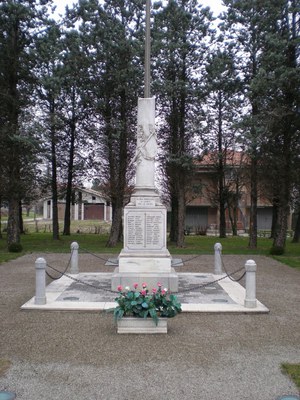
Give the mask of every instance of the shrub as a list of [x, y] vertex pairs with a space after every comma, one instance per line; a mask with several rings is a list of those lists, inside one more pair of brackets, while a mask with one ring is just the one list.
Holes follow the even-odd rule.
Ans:
[[284, 253], [284, 247], [278, 246], [272, 246], [271, 251], [270, 249], [270, 254], [273, 255], [283, 255]]
[[8, 247], [8, 251], [13, 253], [17, 253], [22, 252], [23, 248], [21, 244], [22, 243], [11, 243]]

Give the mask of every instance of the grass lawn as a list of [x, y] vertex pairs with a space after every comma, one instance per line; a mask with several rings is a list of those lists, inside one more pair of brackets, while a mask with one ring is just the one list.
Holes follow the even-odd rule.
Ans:
[[[107, 253], [118, 254], [122, 247], [121, 242], [116, 248], [107, 248], [106, 245], [108, 238], [108, 234], [89, 234], [85, 233], [79, 234], [74, 233], [69, 236], [65, 236], [61, 235], [59, 241], [53, 241], [51, 233], [29, 233], [22, 236], [21, 241], [23, 248], [23, 253], [8, 253], [6, 247], [6, 237], [3, 233], [3, 237], [0, 241], [0, 262], [2, 262], [17, 258], [21, 255], [32, 252], [41, 253], [49, 252], [56, 253], [64, 253], [70, 251], [70, 246], [73, 241], [78, 242], [81, 251], [87, 251], [95, 253]], [[272, 245], [272, 240], [265, 238], [258, 238], [258, 245], [257, 249], [253, 250], [248, 249], [248, 237], [229, 237], [225, 239], [221, 239], [217, 237], [197, 236], [186, 236], [186, 246], [183, 248], [177, 248], [172, 244], [168, 244], [168, 249], [172, 255], [189, 254], [214, 254], [214, 244], [219, 241], [223, 246], [222, 254], [252, 255], [256, 254], [270, 256], [269, 252]], [[291, 239], [288, 239], [286, 245], [286, 253], [282, 256], [274, 256], [275, 259], [292, 267], [300, 269], [300, 243], [291, 243]]]
[[8, 370], [11, 365], [11, 362], [9, 361], [10, 360], [0, 359], [0, 377]]
[[282, 371], [290, 377], [299, 389], [300, 391], [300, 364], [289, 364], [285, 363], [280, 367], [282, 367]]

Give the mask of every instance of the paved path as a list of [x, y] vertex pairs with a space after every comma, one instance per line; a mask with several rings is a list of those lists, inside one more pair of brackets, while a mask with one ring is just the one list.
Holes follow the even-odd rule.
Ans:
[[[0, 390], [16, 391], [18, 400], [82, 400], [125, 400], [139, 397], [155, 400], [161, 397], [167, 400], [197, 399], [204, 400], [272, 400], [283, 394], [298, 394], [296, 387], [279, 369], [282, 362], [300, 363], [300, 272], [265, 257], [255, 256], [223, 256], [229, 271], [234, 271], [252, 257], [258, 265], [257, 282], [257, 298], [270, 309], [270, 314], [182, 314], [169, 321], [169, 331], [167, 335], [116, 335], [111, 314], [87, 312], [64, 312], [20, 311], [20, 306], [33, 296], [35, 285], [34, 260], [41, 255], [54, 265], [64, 266], [68, 259], [68, 255], [42, 254], [32, 254], [4, 264], [0, 265], [0, 307], [1, 317], [0, 340], [0, 359], [10, 360], [12, 364], [8, 371], [0, 378]], [[212, 272], [214, 256], [202, 256], [175, 269], [179, 272]], [[88, 272], [110, 272], [112, 267], [105, 267], [104, 262], [89, 255], [83, 255], [80, 259], [80, 270]], [[184, 261], [191, 256], [183, 256]]]

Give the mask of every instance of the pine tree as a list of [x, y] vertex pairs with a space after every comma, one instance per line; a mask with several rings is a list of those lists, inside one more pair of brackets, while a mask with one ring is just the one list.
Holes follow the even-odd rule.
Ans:
[[274, 236], [273, 247], [276, 252], [284, 250], [286, 240], [288, 215], [290, 211], [293, 186], [297, 183], [297, 178], [300, 135], [300, 120], [299, 113], [300, 97], [299, 93], [300, 81], [300, 68], [298, 56], [300, 31], [299, 27], [300, 15], [300, 5], [296, 5], [296, 1], [280, 0], [275, 5], [271, 2], [266, 4], [266, 17], [270, 22], [268, 33], [264, 39], [264, 46], [261, 57], [261, 69], [253, 84], [254, 88], [265, 101], [260, 105], [264, 115], [263, 121], [265, 128], [265, 140], [263, 146], [266, 156], [263, 161], [273, 170], [270, 178], [273, 183], [273, 196], [276, 201], [276, 218], [274, 222]]
[[58, 240], [59, 236], [58, 205], [58, 178], [59, 170], [58, 151], [61, 139], [60, 133], [61, 131], [61, 122], [59, 116], [59, 111], [61, 107], [60, 98], [62, 87], [62, 82], [61, 73], [62, 65], [60, 61], [60, 56], [62, 51], [61, 32], [59, 25], [54, 21], [48, 21], [49, 26], [37, 40], [37, 50], [36, 54], [37, 60], [37, 64], [35, 72], [37, 79], [36, 92], [39, 104], [39, 112], [41, 115], [40, 119], [44, 145], [44, 154], [46, 163], [50, 166], [50, 180], [52, 203], [52, 225], [53, 239]]
[[[239, 196], [240, 186], [239, 182], [240, 177], [237, 173], [239, 166], [234, 164], [236, 161], [234, 156], [234, 152], [239, 145], [238, 130], [238, 125], [240, 118], [242, 101], [242, 97], [240, 80], [237, 74], [233, 56], [230, 52], [223, 50], [218, 50], [210, 55], [206, 68], [207, 74], [205, 87], [207, 94], [204, 111], [206, 118], [206, 124], [205, 129], [208, 143], [208, 147], [211, 155], [211, 161], [214, 161], [215, 177], [217, 180], [217, 193], [213, 193], [217, 204], [219, 208], [219, 234], [221, 238], [226, 238], [226, 220], [225, 213], [226, 207], [230, 210], [229, 204], [235, 209], [231, 219], [236, 219], [236, 200], [232, 201]], [[232, 182], [227, 179], [227, 172], [235, 174], [235, 192], [233, 192]]]
[[197, 104], [197, 88], [201, 66], [206, 50], [204, 39], [207, 33], [211, 15], [207, 9], [200, 9], [195, 0], [185, 0], [179, 1], [169, 0], [165, 7], [158, 8], [155, 15], [155, 25], [153, 30], [154, 78], [153, 88], [158, 97], [159, 111], [163, 118], [162, 124], [158, 134], [163, 154], [161, 160], [167, 183], [172, 211], [171, 220], [170, 239], [180, 247], [184, 246], [185, 216], [186, 196], [193, 168], [193, 140], [195, 133], [195, 104]]
[[237, 58], [241, 76], [243, 77], [244, 91], [247, 97], [248, 103], [246, 106], [248, 109], [248, 113], [245, 118], [244, 129], [245, 141], [251, 161], [250, 172], [250, 195], [251, 199], [250, 212], [249, 248], [257, 248], [257, 214], [258, 192], [258, 172], [260, 160], [260, 144], [262, 139], [261, 116], [259, 104], [260, 100], [252, 85], [253, 81], [259, 73], [260, 63], [260, 57], [263, 46], [263, 41], [267, 28], [265, 3], [255, 0], [250, 1], [246, 0], [225, 0], [224, 3], [228, 8], [226, 14], [223, 15], [224, 21], [221, 27], [224, 30], [225, 42], [236, 48], [235, 53]]
[[130, 185], [133, 175], [133, 169], [129, 167], [130, 161], [133, 157], [135, 148], [136, 114], [138, 94], [141, 88], [143, 74], [141, 69], [142, 43], [140, 39], [143, 5], [140, 1], [125, 1], [107, 0], [102, 7], [97, 1], [87, 1], [78, 8], [78, 14], [82, 22], [80, 29], [84, 35], [86, 55], [91, 60], [88, 72], [89, 80], [88, 84], [90, 99], [89, 106], [95, 118], [94, 122], [97, 169], [97, 175], [102, 189], [111, 201], [113, 215], [110, 235], [107, 245], [109, 247], [115, 246], [122, 236], [122, 222], [123, 208], [128, 200]]
[[63, 44], [63, 51], [62, 60], [63, 66], [61, 71], [62, 87], [62, 108], [59, 113], [62, 124], [62, 134], [61, 157], [63, 166], [62, 169], [63, 174], [62, 178], [66, 184], [66, 196], [63, 235], [70, 235], [71, 215], [71, 206], [74, 190], [74, 182], [79, 182], [85, 175], [84, 171], [88, 168], [89, 157], [91, 150], [90, 138], [88, 124], [91, 116], [85, 106], [85, 98], [88, 95], [85, 86], [88, 67], [87, 59], [83, 51], [81, 34], [73, 29], [65, 33]]
[[9, 214], [8, 218], [7, 237], [8, 246], [20, 245], [20, 225], [19, 204], [26, 191], [24, 184], [24, 177], [29, 168], [30, 154], [34, 154], [34, 147], [31, 140], [28, 136], [28, 131], [22, 122], [25, 118], [25, 114], [29, 109], [31, 101], [32, 86], [34, 82], [33, 70], [35, 63], [33, 48], [37, 31], [40, 27], [43, 16], [47, 13], [47, 1], [29, 1], [23, 0], [17, 1], [9, 0], [0, 4], [0, 83], [1, 90], [0, 111], [1, 126], [0, 135], [1, 149], [0, 167], [4, 185], [4, 196], [8, 202]]

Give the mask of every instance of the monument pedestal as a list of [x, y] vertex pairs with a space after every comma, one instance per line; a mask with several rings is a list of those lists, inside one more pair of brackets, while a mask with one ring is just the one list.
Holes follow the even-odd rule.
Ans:
[[133, 196], [130, 203], [124, 208], [124, 247], [119, 256], [119, 266], [115, 270], [112, 279], [112, 290], [117, 290], [118, 285], [133, 287], [133, 283], [138, 283], [141, 288], [142, 283], [147, 283], [149, 289], [156, 288], [158, 281], [164, 287], [173, 292], [178, 292], [178, 277], [175, 271], [171, 266], [171, 256], [166, 246], [166, 230], [167, 212], [165, 206], [161, 204], [158, 196]]

